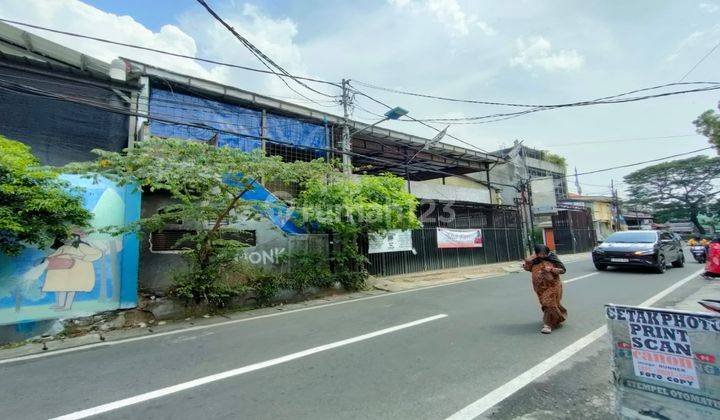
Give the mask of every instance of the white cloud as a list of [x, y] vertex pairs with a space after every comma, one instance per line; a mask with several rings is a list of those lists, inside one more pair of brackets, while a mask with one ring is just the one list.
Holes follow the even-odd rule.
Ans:
[[523, 67], [529, 70], [536, 68], [541, 68], [547, 71], [554, 71], [561, 70], [566, 71], [573, 70], [577, 70], [583, 67], [584, 63], [584, 57], [575, 50], [561, 50], [557, 51], [553, 50], [552, 44], [548, 40], [541, 36], [535, 36], [527, 39], [520, 38], [516, 40], [517, 53], [510, 61], [511, 66], [518, 66]]
[[474, 15], [468, 15], [456, 0], [387, 0], [390, 4], [401, 10], [406, 9], [418, 14], [427, 14], [431, 16], [444, 27], [449, 30], [452, 36], [466, 36], [470, 34], [473, 27], [477, 27], [483, 33], [490, 36], [495, 35], [496, 31], [486, 22], [480, 20]]
[[489, 36], [493, 36], [497, 33], [494, 28], [485, 22], [479, 20], [476, 24], [479, 29], [484, 33]]
[[[0, 2], [0, 16], [10, 19], [34, 23], [41, 26], [46, 26], [123, 42], [195, 56], [197, 48], [194, 39], [174, 25], [165, 25], [157, 32], [153, 32], [128, 16], [120, 16], [105, 12], [77, 0], [28, 0], [21, 2]], [[153, 53], [76, 38], [33, 29], [21, 28], [35, 33], [61, 44], [108, 62], [120, 56], [131, 58], [206, 78], [210, 74], [200, 65], [190, 60], [160, 55]]]
[[703, 11], [704, 11], [708, 13], [714, 13], [720, 11], [720, 5], [719, 5], [715, 3], [703, 2], [698, 5], [698, 7]]
[[695, 31], [690, 34], [681, 41], [672, 53], [668, 55], [665, 59], [666, 62], [671, 62], [676, 60], [685, 52], [689, 51], [693, 54], [697, 53], [693, 49], [693, 47], [701, 46], [704, 47], [704, 44], [712, 45], [717, 41], [717, 37], [720, 32], [720, 24], [716, 24], [715, 26], [705, 30]]
[[[307, 71], [299, 48], [293, 40], [298, 32], [297, 25], [289, 18], [274, 19], [261, 11], [258, 7], [246, 3], [239, 12], [234, 9], [222, 10], [220, 12], [224, 19], [241, 34], [276, 63], [295, 75], [306, 75]], [[190, 34], [197, 41], [201, 55], [223, 61], [255, 67], [264, 68], [254, 56], [225, 28], [202, 12], [193, 12], [180, 17], [180, 26]], [[263, 77], [261, 81], [254, 78], [244, 71], [221, 66], [210, 67], [209, 73], [214, 80], [248, 89], [264, 90], [267, 94], [280, 95], [289, 95], [287, 87], [277, 77]]]
[[[259, 68], [264, 68], [233, 35], [208, 15], [199, 11], [179, 18], [180, 25], [164, 25], [156, 32], [149, 29], [129, 16], [120, 16], [103, 11], [78, 0], [27, 0], [23, 2], [0, 2], [0, 16], [6, 18], [122, 42], [192, 56], [197, 56]], [[287, 98], [296, 96], [276, 77], [258, 76], [224, 66], [201, 64], [192, 60], [180, 58], [32, 29], [21, 27], [41, 36], [107, 62], [121, 56], [190, 75], [263, 92], [272, 95], [283, 95]], [[234, 9], [222, 10], [221, 14], [242, 34], [276, 62], [294, 74], [302, 75], [306, 74], [300, 51], [293, 40], [298, 31], [294, 22], [289, 18], [273, 19], [265, 15], [256, 7], [246, 3], [239, 13]]]

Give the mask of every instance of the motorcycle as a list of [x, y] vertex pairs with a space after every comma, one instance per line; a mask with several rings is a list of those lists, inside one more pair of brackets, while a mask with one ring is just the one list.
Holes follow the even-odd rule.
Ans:
[[707, 251], [705, 246], [699, 245], [693, 245], [695, 246], [691, 246], [691, 252], [696, 262], [703, 264], [706, 262], [707, 258]]

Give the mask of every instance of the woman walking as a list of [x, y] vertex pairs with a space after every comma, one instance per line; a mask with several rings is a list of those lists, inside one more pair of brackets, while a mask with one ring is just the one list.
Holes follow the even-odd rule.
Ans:
[[547, 246], [538, 244], [534, 248], [535, 253], [524, 261], [523, 268], [531, 273], [533, 288], [538, 297], [543, 315], [543, 320], [544, 324], [541, 330], [542, 334], [550, 334], [552, 330], [558, 327], [567, 317], [567, 310], [561, 305], [562, 291], [562, 283], [560, 279], [560, 275], [566, 272], [565, 266], [558, 258]]

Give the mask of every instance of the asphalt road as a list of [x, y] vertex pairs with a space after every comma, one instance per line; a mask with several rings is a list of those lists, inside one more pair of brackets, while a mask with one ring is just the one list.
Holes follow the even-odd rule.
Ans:
[[[639, 271], [596, 272], [589, 261], [569, 263], [563, 301], [569, 312], [568, 324], [548, 336], [539, 334], [542, 319], [527, 272], [363, 299], [181, 333], [0, 364], [0, 418], [11, 419], [83, 418], [128, 419], [279, 419], [368, 419], [372, 418], [445, 419], [547, 360], [604, 324], [603, 303], [640, 304], [699, 270], [700, 265], [688, 262], [685, 268], [668, 270], [663, 276]], [[691, 286], [692, 281], [672, 293], [678, 295]], [[520, 389], [508, 401], [527, 390]]]

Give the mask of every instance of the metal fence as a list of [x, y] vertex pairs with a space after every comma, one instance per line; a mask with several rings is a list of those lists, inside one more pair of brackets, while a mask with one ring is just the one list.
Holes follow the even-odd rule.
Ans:
[[556, 214], [552, 216], [553, 230], [556, 251], [560, 254], [577, 253], [590, 251], [596, 244], [596, 232], [593, 225], [592, 217], [588, 209], [568, 209], [561, 210]]
[[[371, 274], [384, 276], [431, 270], [445, 269], [508, 261], [516, 261], [523, 258], [522, 228], [518, 211], [514, 207], [505, 206], [456, 204], [431, 202], [422, 204], [418, 213], [424, 228], [412, 231], [412, 238], [415, 252], [404, 251], [373, 254], [367, 254], [367, 239], [363, 238], [360, 243], [370, 262], [368, 269]], [[437, 227], [456, 228], [481, 228], [483, 237], [483, 247], [473, 248], [441, 249], [437, 247]]]

